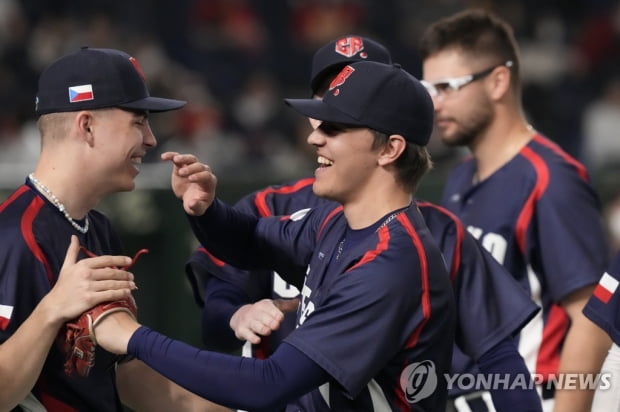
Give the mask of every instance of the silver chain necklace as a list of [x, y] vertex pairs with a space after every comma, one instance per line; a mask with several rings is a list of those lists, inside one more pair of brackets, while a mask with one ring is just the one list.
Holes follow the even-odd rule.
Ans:
[[[387, 217], [375, 231], [375, 233], [379, 231], [382, 228], [387, 225], [402, 212], [408, 209], [408, 207], [404, 209], [393, 213]], [[336, 259], [337, 260], [339, 260], [342, 254], [344, 246], [346, 239], [346, 237], [339, 242], [337, 250]]]
[[89, 225], [89, 220], [87, 216], [85, 219], [85, 223], [83, 227], [78, 224], [69, 214], [66, 209], [63, 203], [44, 185], [37, 179], [35, 178], [33, 172], [28, 175], [29, 180], [41, 191], [45, 194], [48, 198], [58, 209], [75, 229], [84, 234], [88, 233]]

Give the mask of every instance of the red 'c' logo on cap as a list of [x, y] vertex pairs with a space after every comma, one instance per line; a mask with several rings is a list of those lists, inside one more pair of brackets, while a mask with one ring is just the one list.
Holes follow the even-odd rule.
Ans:
[[[336, 52], [348, 58], [353, 57], [364, 49], [364, 45], [362, 37], [352, 36], [354, 37], [345, 37], [340, 39], [336, 41], [335, 46], [335, 52]], [[364, 55], [359, 55], [363, 58], [366, 58], [365, 52]]]
[[348, 79], [355, 70], [352, 66], [345, 66], [340, 72], [332, 81], [329, 86], [329, 91], [333, 91], [333, 95], [338, 95], [340, 90], [336, 88], [344, 84], [347, 79]]
[[143, 80], [145, 81], [145, 76], [138, 62], [134, 57], [130, 57], [129, 60], [131, 62], [135, 69]]

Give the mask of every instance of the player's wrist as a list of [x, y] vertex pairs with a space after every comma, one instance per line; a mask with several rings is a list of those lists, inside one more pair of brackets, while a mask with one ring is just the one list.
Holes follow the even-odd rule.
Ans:
[[57, 329], [59, 329], [63, 324], [72, 318], [63, 312], [64, 305], [54, 302], [52, 297], [48, 294], [41, 300], [33, 312], [31, 316], [37, 316], [37, 323], [43, 326], [48, 326]]
[[110, 352], [121, 355], [126, 354], [129, 341], [134, 332], [141, 326], [129, 313], [123, 312], [118, 312], [107, 316], [95, 325], [94, 330], [95, 337], [98, 345]]

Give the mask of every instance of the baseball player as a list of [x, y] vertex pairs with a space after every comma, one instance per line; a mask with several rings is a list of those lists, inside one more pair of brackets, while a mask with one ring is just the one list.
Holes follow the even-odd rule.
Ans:
[[[116, 365], [117, 356], [97, 348], [96, 361], [87, 377], [67, 375], [64, 369], [67, 354], [62, 350], [64, 336], [58, 334], [64, 324], [96, 304], [128, 297], [135, 286], [131, 273], [117, 268], [128, 266], [132, 260], [122, 255], [122, 246], [108, 219], [94, 208], [103, 197], [115, 192], [132, 190], [141, 158], [156, 142], [148, 122], [148, 113], [180, 108], [185, 102], [149, 96], [141, 70], [134, 58], [119, 50], [82, 48], [53, 62], [40, 76], [36, 105], [42, 148], [35, 170], [0, 206], [0, 387], [0, 411], [123, 411], [119, 393], [127, 405], [144, 410], [170, 410], [189, 407], [191, 401], [208, 410], [211, 404], [167, 381], [140, 362], [133, 360]], [[84, 248], [97, 257], [87, 258], [79, 250]], [[143, 388], [132, 383], [137, 380], [148, 385]], [[168, 395], [178, 396], [175, 403]]]
[[[490, 365], [486, 362], [511, 344], [501, 340], [509, 339], [536, 313], [537, 307], [505, 270], [472, 237], [453, 214], [440, 207], [427, 202], [416, 202], [448, 265], [457, 303], [457, 327], [455, 351], [459, 352], [452, 365], [452, 374], [487, 372], [489, 367], [517, 376], [520, 372], [527, 376], [527, 369], [515, 347], [511, 349], [515, 358], [502, 365]], [[242, 271], [212, 256], [203, 246], [199, 246], [189, 259], [186, 269], [197, 302], [202, 308], [202, 327], [203, 341], [208, 348], [225, 352], [233, 352], [243, 345], [242, 354], [265, 359], [294, 328], [295, 313], [289, 313], [299, 294], [298, 289], [284, 281], [276, 271]], [[315, 195], [312, 190], [313, 178], [306, 178], [282, 185], [268, 187], [246, 196], [235, 205], [236, 209], [258, 216], [288, 215], [305, 208], [312, 208], [330, 202]], [[389, 52], [383, 46], [362, 37], [346, 36], [319, 49], [313, 58], [311, 87], [314, 97], [321, 97], [333, 77], [333, 70], [340, 68], [349, 61], [362, 59], [359, 55], [363, 50], [368, 59], [390, 59]], [[484, 400], [497, 410], [540, 410], [540, 401], [534, 392], [514, 390], [504, 391], [493, 391], [493, 399]], [[358, 44], [358, 54], [342, 53], [342, 44]], [[454, 388], [451, 392], [452, 397], [463, 395], [465, 390]], [[477, 363], [481, 364], [483, 371], [478, 370]], [[471, 302], [483, 302], [474, 306]], [[360, 40], [350, 41], [352, 37]]]
[[[207, 348], [227, 352], [237, 350], [242, 342], [232, 335], [228, 322], [233, 313], [227, 313], [225, 317], [220, 317], [222, 309], [217, 307], [206, 308], [203, 304], [203, 292], [208, 273], [219, 273], [222, 279], [240, 279], [238, 284], [243, 285], [248, 273], [217, 260], [200, 245], [186, 266], [186, 271], [199, 305], [203, 307], [203, 324], [210, 326], [201, 328]], [[330, 82], [341, 69], [349, 63], [366, 60], [384, 63], [392, 63], [391, 54], [383, 45], [367, 37], [351, 34], [340, 37], [324, 45], [314, 54], [311, 67], [310, 87], [313, 96], [322, 96], [328, 88]], [[279, 330], [270, 331], [271, 337], [261, 339], [248, 329], [248, 336], [239, 337], [249, 342], [243, 346], [242, 353], [246, 356], [256, 356], [263, 358], [269, 355], [295, 325], [294, 303], [283, 300], [297, 297], [300, 291], [293, 285], [286, 282], [274, 270], [252, 271], [251, 285], [243, 286], [244, 290], [252, 296], [251, 302], [270, 297], [277, 304], [291, 314], [282, 320], [283, 324]], [[277, 188], [267, 188], [254, 196], [249, 196], [235, 206], [241, 210], [259, 217], [287, 214], [323, 203], [322, 199], [312, 194], [311, 187], [314, 179], [310, 178]], [[263, 302], [267, 310], [274, 313], [279, 317], [279, 310], [269, 302]], [[252, 345], [252, 341], [260, 341], [260, 345]], [[214, 335], [220, 338], [213, 339]]]
[[583, 311], [586, 316], [608, 334], [613, 342], [602, 367], [601, 372], [606, 374], [609, 378], [609, 387], [600, 382], [595, 393], [592, 409], [592, 412], [616, 411], [620, 409], [620, 393], [618, 389], [620, 385], [620, 329], [619, 325], [620, 301], [618, 288], [620, 276], [620, 253], [617, 253], [610, 267], [601, 277]]
[[[551, 377], [564, 372], [599, 371], [605, 352], [602, 348], [609, 345], [608, 337], [583, 317], [582, 309], [606, 265], [608, 254], [600, 214], [599, 199], [589, 182], [586, 168], [552, 142], [531, 127], [524, 116], [520, 100], [519, 61], [516, 42], [510, 27], [495, 15], [484, 10], [466, 10], [430, 25], [422, 37], [420, 48], [423, 64], [424, 82], [433, 98], [435, 109], [435, 124], [445, 144], [467, 146], [473, 155], [456, 166], [446, 182], [441, 203], [460, 218], [468, 229], [513, 276], [542, 308], [542, 312], [520, 332], [519, 349], [531, 372], [542, 378], [540, 389], [545, 411], [553, 409], [554, 390]], [[592, 391], [555, 388], [556, 411], [590, 410]]]
[[[506, 373], [528, 375], [527, 369], [510, 338], [514, 334], [534, 316], [538, 308], [509, 275], [475, 240], [452, 214], [439, 206], [418, 200], [417, 204], [431, 233], [440, 247], [447, 263], [457, 302], [457, 329], [455, 350], [469, 354], [453, 358], [452, 373], [490, 373], [488, 368]], [[233, 352], [243, 344], [244, 355], [260, 358], [267, 358], [294, 328], [294, 313], [283, 313], [282, 306], [297, 295], [297, 288], [284, 282], [275, 271], [243, 271], [225, 263], [200, 246], [191, 257], [187, 265], [188, 273], [197, 301], [203, 308], [202, 333], [206, 346], [225, 352]], [[313, 178], [308, 178], [278, 186], [268, 187], [242, 199], [234, 208], [260, 216], [288, 215], [305, 208], [315, 208], [330, 202], [312, 193]], [[493, 400], [485, 400], [499, 411], [517, 408], [521, 411], [540, 410], [540, 401], [535, 391], [521, 390], [516, 386], [512, 391], [493, 391]], [[506, 349], [514, 351], [515, 358], [503, 364], [492, 364], [485, 362]], [[230, 328], [236, 316], [248, 316], [237, 328]], [[462, 395], [464, 391], [454, 387], [452, 396]], [[240, 307], [245, 307], [247, 312], [242, 315]]]
[[[339, 202], [281, 218], [258, 218], [234, 210], [214, 198], [216, 179], [207, 166], [198, 162], [194, 156], [164, 153], [161, 158], [173, 162], [172, 190], [181, 199], [197, 238], [217, 257], [241, 267], [274, 268], [302, 291], [296, 328], [267, 360], [250, 359], [199, 350], [164, 337], [125, 316], [121, 324], [104, 319], [96, 331], [99, 344], [116, 353], [130, 353], [181, 385], [218, 403], [237, 408], [275, 411], [287, 403], [290, 411], [376, 411], [397, 410], [436, 411], [445, 408], [446, 384], [437, 378], [449, 371], [454, 327], [454, 300], [442, 257], [412, 200], [413, 191], [431, 164], [425, 147], [432, 129], [432, 103], [419, 81], [398, 66], [362, 61], [346, 66], [332, 83], [325, 99], [287, 99], [287, 103], [305, 116], [320, 120], [322, 125], [310, 134], [307, 142], [316, 148], [319, 163], [312, 188], [316, 194]], [[408, 167], [402, 170], [398, 158]]]

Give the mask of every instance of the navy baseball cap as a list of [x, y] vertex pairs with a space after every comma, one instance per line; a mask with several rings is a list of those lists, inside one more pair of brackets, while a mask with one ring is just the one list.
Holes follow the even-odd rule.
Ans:
[[396, 134], [401, 135], [409, 142], [422, 146], [428, 143], [433, 128], [434, 112], [432, 99], [420, 81], [401, 68], [400, 64], [386, 64], [368, 61], [359, 61], [346, 66], [332, 81], [323, 99], [285, 99], [286, 103], [305, 116], [319, 120], [353, 126], [366, 127], [389, 135]]
[[151, 112], [162, 112], [180, 108], [187, 103], [184, 101], [154, 97], [150, 96], [145, 81], [144, 75], [136, 59], [121, 50], [83, 47], [78, 51], [59, 58], [48, 66], [40, 76], [35, 111], [39, 115], [56, 112], [64, 112], [114, 107], [135, 110], [143, 110]]
[[316, 92], [327, 74], [340, 71], [345, 66], [350, 63], [361, 60], [370, 61], [375, 61], [388, 64], [392, 63], [391, 55], [387, 48], [375, 41], [369, 38], [357, 35], [346, 35], [331, 42], [320, 48], [313, 56], [311, 74], [310, 86], [313, 93]]

